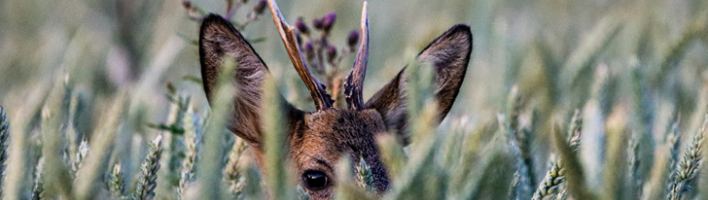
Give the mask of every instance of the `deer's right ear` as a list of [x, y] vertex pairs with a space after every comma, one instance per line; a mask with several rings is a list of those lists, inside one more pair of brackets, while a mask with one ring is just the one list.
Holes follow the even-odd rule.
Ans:
[[[424, 63], [430, 64], [434, 69], [434, 91], [438, 107], [436, 119], [437, 123], [441, 122], [450, 110], [458, 94], [464, 78], [471, 54], [473, 41], [473, 37], [469, 26], [460, 24], [454, 26], [437, 38], [431, 43], [418, 55], [417, 59]], [[407, 131], [407, 117], [405, 89], [406, 77], [404, 73], [405, 67], [396, 77], [375, 94], [371, 98], [366, 104], [366, 108], [376, 109], [382, 116], [389, 130], [396, 131], [403, 143], [407, 145], [409, 138]]]
[[[234, 113], [227, 127], [240, 137], [253, 145], [257, 145], [261, 143], [262, 133], [260, 115], [263, 92], [262, 84], [268, 72], [268, 68], [252, 47], [234, 27], [232, 24], [216, 14], [210, 14], [204, 18], [200, 29], [199, 42], [199, 51], [203, 84], [207, 99], [211, 100], [214, 94], [217, 80], [220, 72], [220, 69], [224, 59], [234, 59], [236, 66], [236, 71], [234, 80], [237, 90], [234, 101]], [[302, 112], [285, 102], [284, 111], [286, 116], [294, 117]]]

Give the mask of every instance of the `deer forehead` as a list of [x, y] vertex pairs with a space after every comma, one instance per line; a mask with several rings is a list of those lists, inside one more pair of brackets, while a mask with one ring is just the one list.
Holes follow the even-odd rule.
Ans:
[[374, 110], [363, 110], [359, 111], [346, 109], [329, 109], [307, 114], [304, 117], [304, 126], [300, 128], [291, 142], [292, 149], [296, 160], [302, 161], [309, 160], [323, 160], [329, 162], [333, 162], [337, 160], [342, 153], [349, 153], [353, 156], [362, 156], [367, 157], [377, 153], [376, 148], [375, 135], [387, 132], [383, 119], [380, 114]]
[[381, 133], [386, 131], [386, 127], [381, 115], [376, 110], [370, 109], [362, 110], [340, 109], [329, 109], [307, 114], [304, 117], [305, 127], [310, 135], [325, 137], [332, 137], [341, 141], [346, 141], [346, 139], [359, 139]]

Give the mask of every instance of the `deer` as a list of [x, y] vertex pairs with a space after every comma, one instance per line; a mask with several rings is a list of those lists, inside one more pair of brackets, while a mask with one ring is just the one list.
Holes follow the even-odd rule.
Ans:
[[[296, 29], [285, 21], [275, 1], [267, 0], [272, 17], [292, 64], [308, 90], [315, 105], [316, 111], [300, 110], [284, 99], [281, 114], [287, 118], [287, 127], [283, 127], [287, 134], [288, 155], [291, 171], [299, 178], [298, 183], [313, 199], [332, 199], [337, 173], [335, 166], [340, 158], [347, 156], [356, 164], [362, 158], [371, 169], [376, 194], [383, 194], [390, 188], [391, 183], [377, 145], [375, 137], [384, 134], [394, 134], [403, 147], [411, 143], [407, 128], [408, 118], [406, 90], [407, 77], [403, 69], [367, 101], [363, 100], [363, 87], [369, 52], [369, 25], [367, 4], [365, 1], [362, 9], [360, 35], [352, 69], [343, 82], [344, 92], [347, 108], [333, 108], [333, 102], [325, 87], [313, 74], [304, 60], [296, 39]], [[262, 173], [264, 169], [264, 134], [260, 114], [263, 107], [262, 100], [264, 93], [263, 85], [264, 79], [269, 72], [267, 66], [251, 45], [231, 23], [216, 14], [210, 14], [203, 19], [199, 33], [199, 54], [203, 84], [207, 100], [211, 101], [222, 64], [225, 59], [232, 59], [236, 65], [236, 72], [232, 81], [238, 92], [233, 101], [233, 110], [226, 128], [248, 143]], [[435, 114], [435, 126], [439, 125], [449, 112], [459, 92], [464, 79], [472, 51], [473, 37], [469, 25], [457, 24], [435, 39], [416, 56], [417, 60], [432, 68], [434, 96], [438, 108]]]

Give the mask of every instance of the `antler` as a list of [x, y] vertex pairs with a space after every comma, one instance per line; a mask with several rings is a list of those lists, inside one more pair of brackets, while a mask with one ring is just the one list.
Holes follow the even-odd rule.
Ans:
[[367, 66], [369, 43], [368, 10], [367, 3], [366, 0], [363, 5], [361, 21], [361, 36], [359, 42], [358, 50], [351, 73], [347, 76], [344, 88], [345, 98], [351, 109], [361, 110], [364, 109], [363, 93], [362, 90]]
[[279, 9], [275, 0], [268, 0], [269, 5], [274, 22], [278, 30], [290, 58], [296, 70], [308, 89], [318, 111], [329, 108], [332, 108], [332, 104], [334, 100], [332, 100], [330, 95], [325, 90], [325, 85], [319, 82], [309, 69], [303, 58], [298, 45], [297, 42], [294, 28], [285, 21]]

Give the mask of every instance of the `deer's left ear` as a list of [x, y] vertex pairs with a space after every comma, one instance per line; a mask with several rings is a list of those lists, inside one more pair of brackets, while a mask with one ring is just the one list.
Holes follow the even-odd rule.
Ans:
[[[473, 37], [469, 26], [465, 25], [455, 25], [428, 45], [418, 56], [418, 60], [422, 62], [427, 63], [434, 67], [435, 74], [434, 79], [435, 86], [434, 90], [438, 104], [437, 123], [443, 120], [450, 110], [458, 94], [464, 78], [471, 54], [473, 41]], [[403, 142], [407, 144], [409, 140], [406, 128], [407, 126], [407, 116], [405, 90], [406, 79], [404, 71], [405, 67], [397, 76], [369, 99], [366, 104], [366, 108], [375, 109], [381, 114], [389, 129], [397, 132]]]

